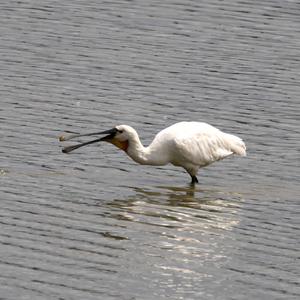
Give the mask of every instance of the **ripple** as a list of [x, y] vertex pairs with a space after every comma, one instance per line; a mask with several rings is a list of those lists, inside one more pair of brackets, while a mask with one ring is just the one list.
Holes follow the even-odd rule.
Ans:
[[[68, 299], [265, 299], [299, 299], [298, 233], [299, 131], [299, 10], [296, 2], [244, 1], [190, 1], [182, 3], [170, 0], [161, 2], [133, 1], [71, 1], [55, 2], [46, 0], [33, 6], [28, 2], [11, 1], [0, 5], [1, 60], [0, 155], [0, 204], [1, 297], [7, 299], [29, 298]], [[244, 159], [234, 158], [223, 161], [202, 170], [199, 175], [200, 185], [191, 190], [186, 173], [172, 166], [156, 167], [138, 166], [110, 145], [92, 146], [71, 155], [63, 155], [56, 139], [64, 131], [83, 132], [104, 130], [118, 124], [129, 124], [137, 129], [144, 144], [149, 144], [158, 131], [173, 123], [184, 120], [195, 120], [208, 122], [225, 131], [240, 136], [247, 142], [248, 156]]]

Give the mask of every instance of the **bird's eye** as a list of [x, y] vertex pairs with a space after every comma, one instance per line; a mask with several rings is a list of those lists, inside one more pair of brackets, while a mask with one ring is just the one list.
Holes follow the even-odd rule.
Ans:
[[122, 134], [123, 132], [123, 130], [118, 130], [118, 133]]

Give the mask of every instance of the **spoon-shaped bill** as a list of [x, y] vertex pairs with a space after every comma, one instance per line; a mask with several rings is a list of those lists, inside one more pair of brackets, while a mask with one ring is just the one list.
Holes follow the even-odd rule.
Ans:
[[69, 136], [65, 137], [66, 136], [62, 136], [58, 139], [61, 141], [65, 141], [78, 137], [89, 136], [103, 134], [101, 135], [106, 134], [104, 137], [100, 138], [90, 141], [82, 143], [75, 145], [67, 146], [62, 149], [63, 154], [64, 153], [68, 153], [74, 150], [87, 145], [98, 142], [103, 141], [108, 141], [112, 140], [117, 132], [117, 129], [115, 128], [112, 129], [100, 132], [91, 133], [83, 134], [73, 134]]
[[109, 129], [111, 130], [108, 130], [100, 132], [86, 133], [82, 134], [78, 134], [62, 135], [59, 138], [60, 143], [61, 142], [66, 141], [76, 138], [80, 137], [89, 136], [105, 134], [110, 134], [115, 133], [114, 129]]
[[81, 147], [94, 143], [102, 141], [106, 138], [104, 137], [105, 138], [100, 138], [87, 142], [74, 145], [67, 146], [62, 149], [63, 154], [64, 153], [68, 153]]
[[68, 141], [79, 137], [85, 136], [89, 136], [101, 134], [105, 134], [109, 132], [106, 131], [103, 131], [99, 132], [85, 133], [79, 134], [81, 133], [77, 133], [68, 135], [62, 135], [59, 137], [59, 141], [62, 142]]

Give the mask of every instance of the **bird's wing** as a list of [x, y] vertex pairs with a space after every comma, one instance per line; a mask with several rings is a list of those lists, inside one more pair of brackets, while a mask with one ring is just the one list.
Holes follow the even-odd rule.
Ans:
[[154, 148], [161, 149], [161, 152], [167, 155], [170, 162], [179, 166], [205, 166], [222, 159], [234, 153], [242, 156], [246, 155], [246, 148], [244, 143], [239, 137], [229, 134], [227, 134], [208, 124], [196, 122], [179, 122], [163, 130], [157, 134], [151, 145]]
[[200, 166], [205, 166], [215, 161], [225, 158], [233, 153], [226, 143], [223, 137], [223, 132], [219, 131], [212, 134], [204, 132], [200, 132], [191, 136], [188, 135], [180, 136], [174, 139], [174, 155], [179, 159], [184, 160], [192, 164]]

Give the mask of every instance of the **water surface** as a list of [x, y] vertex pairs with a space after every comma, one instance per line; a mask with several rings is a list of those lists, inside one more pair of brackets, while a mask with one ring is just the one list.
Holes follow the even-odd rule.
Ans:
[[[67, 1], [55, 2], [46, 0], [38, 3], [27, 1], [5, 1], [0, 4], [0, 89], [1, 93], [0, 120], [0, 197], [1, 201], [0, 216], [0, 299], [263, 299], [298, 299], [300, 295], [299, 282], [299, 129], [300, 13], [297, 1], [187, 1], [183, 3], [174, 1]], [[156, 133], [167, 126], [182, 120], [204, 121], [244, 139], [248, 149], [248, 158], [231, 158], [199, 171], [200, 184], [193, 190], [189, 185], [189, 176], [182, 170], [172, 166], [160, 167], [138, 166], [118, 150], [107, 144], [83, 148], [69, 155], [63, 155], [57, 137], [65, 130], [83, 132], [108, 129], [118, 124], [129, 124], [137, 129], [144, 144], [149, 144]]]

